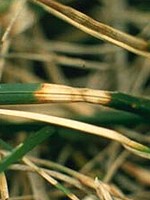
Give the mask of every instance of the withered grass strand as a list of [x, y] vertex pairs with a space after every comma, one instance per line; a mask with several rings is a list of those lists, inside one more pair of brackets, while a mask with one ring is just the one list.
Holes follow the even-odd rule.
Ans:
[[7, 40], [8, 40], [10, 32], [11, 32], [11, 28], [12, 29], [14, 24], [18, 18], [22, 11], [24, 6], [27, 1], [28, 0], [22, 0], [18, 1], [18, 10], [17, 11], [11, 20], [8, 26], [1, 39], [1, 41], [2, 43], [6, 41]]
[[82, 122], [64, 118], [48, 115], [30, 112], [13, 110], [4, 109], [0, 109], [0, 114], [3, 115], [13, 116], [25, 118], [35, 120], [41, 121], [47, 123], [53, 124], [53, 125], [65, 127], [76, 130], [95, 135], [104, 137], [109, 139], [114, 140], [120, 143], [127, 149], [135, 154], [145, 158], [150, 159], [150, 148], [146, 146], [132, 140], [124, 136], [118, 132], [116, 131], [100, 127]]
[[36, 165], [26, 157], [25, 157], [22, 159], [24, 163], [28, 166], [29, 166], [37, 173], [51, 184], [57, 188], [58, 189], [65, 193], [69, 198], [69, 199], [74, 200], [79, 200], [79, 198], [77, 196], [70, 192], [70, 190], [66, 188], [55, 179], [49, 175], [46, 171]]
[[[9, 197], [9, 192], [8, 187], [7, 180], [6, 176], [4, 172], [1, 172], [0, 175], [0, 195], [2, 200], [7, 200]], [[2, 155], [0, 155], [0, 161], [2, 159]]]
[[48, 11], [54, 15], [67, 22], [71, 24], [81, 30], [99, 39], [105, 40], [118, 46], [128, 50], [139, 55], [141, 55], [150, 58], [150, 53], [148, 52], [149, 44], [148, 42], [140, 38], [135, 37], [130, 35], [126, 33], [124, 33], [109, 26], [99, 22], [84, 14], [70, 7], [66, 6], [63, 5], [55, 1], [51, 0], [34, 0], [37, 2], [41, 5]]
[[54, 53], [50, 55], [51, 54], [43, 54], [25, 53], [8, 53], [10, 54], [0, 55], [0, 58], [5, 59], [3, 58], [9, 59], [13, 59], [20, 58], [28, 60], [32, 60], [45, 62], [49, 62], [49, 63], [53, 61], [57, 64], [62, 66], [64, 65], [67, 67], [71, 67], [69, 66], [76, 68], [87, 69], [94, 70], [107, 71], [112, 68], [107, 63], [95, 61], [91, 61], [79, 58], [77, 58], [65, 56], [54, 54]]
[[[54, 175], [54, 177], [64, 181], [67, 182], [59, 176], [59, 178], [56, 176], [55, 175], [58, 173], [63, 173], [67, 174], [68, 177], [74, 178], [73, 182], [72, 181], [69, 183], [73, 183], [74, 186], [76, 186], [76, 187], [84, 190], [85, 189], [84, 186], [86, 186], [90, 188], [95, 189], [95, 180], [92, 178], [74, 170], [67, 167], [54, 162], [49, 160], [46, 160], [29, 156], [25, 156], [27, 159], [31, 161], [34, 165], [39, 166], [38, 168], [51, 175], [52, 176]], [[121, 193], [115, 188], [114, 188], [106, 183], [105, 182], [105, 186], [107, 190], [111, 195], [115, 197], [123, 200], [127, 200], [122, 193]], [[9, 169], [14, 170], [27, 171], [31, 171], [31, 172], [35, 171], [33, 167], [25, 165], [19, 164], [13, 164], [13, 165], [9, 167]], [[8, 156], [10, 153], [10, 152], [2, 150], [0, 151], [4, 156]], [[60, 171], [58, 172], [54, 172], [53, 170]], [[66, 176], [67, 175], [61, 174], [62, 176]], [[52, 169], [52, 171], [50, 170], [48, 169]], [[77, 183], [78, 185], [75, 184]]]

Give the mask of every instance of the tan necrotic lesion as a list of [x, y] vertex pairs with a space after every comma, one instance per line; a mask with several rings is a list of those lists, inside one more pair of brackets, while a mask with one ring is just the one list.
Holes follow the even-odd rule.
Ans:
[[38, 101], [41, 102], [48, 102], [46, 103], [55, 102], [85, 102], [99, 104], [107, 104], [111, 101], [111, 97], [109, 93], [106, 91], [89, 89], [87, 88], [76, 88], [68, 86], [53, 84], [42, 84], [42, 87], [34, 94]]

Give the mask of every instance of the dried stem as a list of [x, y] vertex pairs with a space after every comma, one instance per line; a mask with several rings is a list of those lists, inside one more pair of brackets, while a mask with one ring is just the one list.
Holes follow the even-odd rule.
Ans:
[[140, 55], [150, 58], [150, 53], [148, 52], [149, 44], [148, 42], [144, 40], [130, 35], [122, 32], [102, 23], [101, 23], [82, 13], [70, 7], [66, 6], [52, 0], [35, 0], [47, 10], [54, 15], [67, 22], [71, 24], [81, 30], [99, 39], [105, 40], [118, 46]]

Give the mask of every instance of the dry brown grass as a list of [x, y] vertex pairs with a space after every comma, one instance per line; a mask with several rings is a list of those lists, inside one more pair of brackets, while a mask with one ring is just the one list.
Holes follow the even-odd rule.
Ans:
[[[23, 0], [10, 0], [8, 5], [5, 10], [0, 12], [1, 45], [0, 60], [0, 72], [1, 82], [8, 83], [29, 83], [44, 82], [97, 89], [102, 90], [108, 90], [125, 92], [136, 95], [149, 97], [150, 62], [149, 41], [149, 27], [150, 15], [148, 11], [150, 4], [148, 0], [138, 1], [117, 0], [77, 1], [79, 0], [58, 1], [66, 5], [71, 6], [81, 11], [81, 13], [59, 5], [56, 1], [46, 0], [31, 1]], [[19, 163], [11, 165], [6, 175], [4, 173], [0, 175], [0, 190], [2, 199], [18, 200], [35, 199], [33, 200], [47, 199], [59, 200], [69, 198], [75, 200], [79, 199], [86, 200], [104, 199], [105, 200], [119, 199], [126, 200], [149, 200], [150, 192], [149, 160], [137, 156], [124, 149], [118, 142], [113, 141], [109, 141], [100, 137], [84, 135], [78, 132], [72, 132], [67, 129], [52, 127], [52, 132], [55, 132], [54, 136], [40, 145]], [[122, 133], [121, 138], [129, 138], [149, 146], [150, 139], [149, 132], [149, 125], [143, 122], [129, 121], [114, 122], [100, 115], [113, 110], [99, 106], [82, 103], [60, 103], [62, 104], [32, 105], [0, 106], [0, 108], [10, 109], [49, 115], [54, 115], [58, 117], [81, 120], [91, 124], [96, 124], [99, 129], [95, 130], [102, 133], [101, 125], [118, 132]], [[3, 117], [1, 114], [0, 119], [2, 123], [0, 133], [1, 139], [15, 146], [23, 141], [29, 133], [36, 131], [44, 125], [40, 123], [33, 124], [33, 122], [19, 118], [11, 117]], [[45, 6], [37, 6], [37, 2], [41, 2], [49, 4], [50, 8], [45, 7], [49, 12], [44, 11]], [[94, 132], [94, 126], [88, 125], [85, 129], [90, 132]], [[1, 149], [1, 155], [5, 156], [8, 152]], [[61, 19], [54, 18], [50, 13], [55, 15]], [[0, 0], [0, 10], [2, 5], [4, 1]], [[78, 123], [74, 125], [80, 130]], [[92, 19], [102, 22], [100, 24]], [[73, 125], [73, 121], [71, 121], [70, 126]], [[58, 118], [59, 123], [62, 118]], [[126, 144], [131, 140], [126, 140]], [[64, 20], [70, 23], [62, 22]]]

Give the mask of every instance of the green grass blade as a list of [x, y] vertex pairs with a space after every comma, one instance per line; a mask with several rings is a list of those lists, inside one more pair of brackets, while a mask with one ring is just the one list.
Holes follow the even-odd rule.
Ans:
[[12, 151], [13, 148], [10, 146], [12, 145], [10, 145], [1, 139], [0, 140], [0, 147], [6, 150], [11, 151]]
[[45, 140], [51, 135], [52, 135], [52, 131], [50, 131], [49, 127], [44, 127], [39, 131], [35, 133], [30, 135], [24, 142], [20, 144], [15, 148], [14, 148], [10, 154], [3, 159], [1, 160], [0, 165], [0, 172], [1, 172], [7, 169], [8, 166], [22, 158], [24, 156], [35, 147], [39, 144]]
[[124, 93], [116, 92], [112, 92], [111, 96], [111, 100], [109, 104], [109, 106], [117, 109], [120, 110], [128, 111], [132, 113], [139, 114], [137, 115], [143, 116], [148, 119], [150, 119], [150, 99], [143, 98], [130, 95]]
[[36, 103], [37, 100], [36, 99], [34, 95], [34, 92], [39, 88], [41, 84], [0, 84], [0, 103], [1, 105], [18, 104], [27, 104]]

